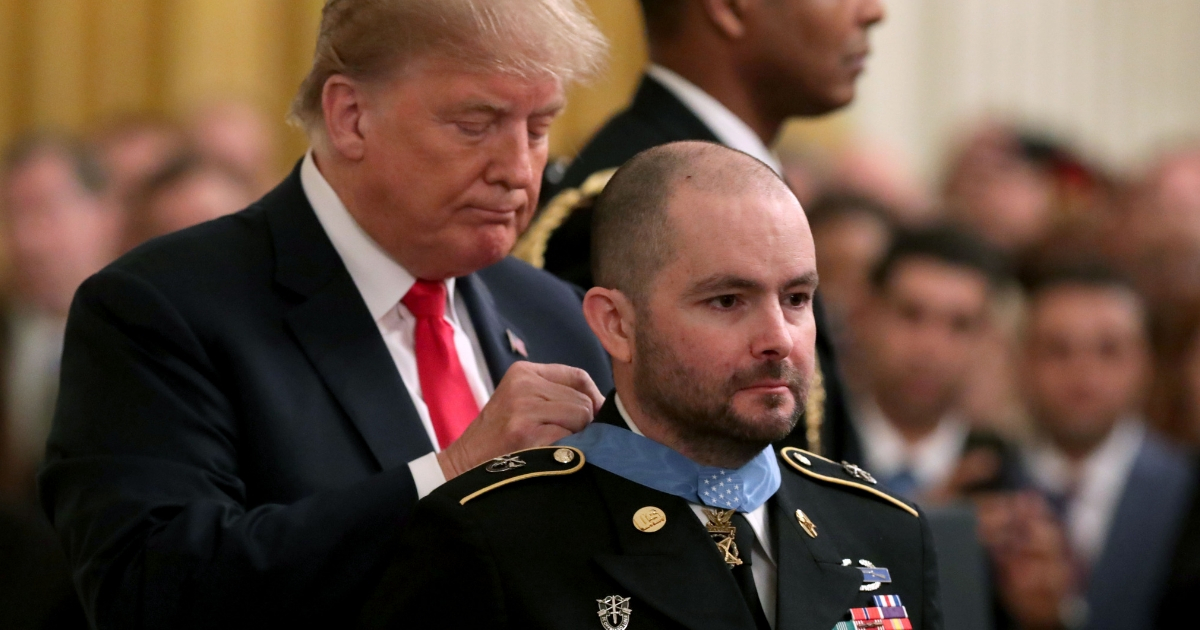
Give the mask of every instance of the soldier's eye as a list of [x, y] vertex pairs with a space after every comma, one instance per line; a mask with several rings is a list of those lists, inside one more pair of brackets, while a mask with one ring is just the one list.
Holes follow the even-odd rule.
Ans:
[[716, 306], [723, 309], [730, 309], [738, 304], [738, 298], [734, 295], [723, 295], [713, 299], [712, 303]]

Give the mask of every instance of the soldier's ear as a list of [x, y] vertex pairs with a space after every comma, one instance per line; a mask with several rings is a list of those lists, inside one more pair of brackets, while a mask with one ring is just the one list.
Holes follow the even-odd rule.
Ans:
[[584, 298], [583, 305], [584, 316], [592, 330], [615, 363], [628, 363], [632, 361], [635, 319], [635, 309], [627, 297], [619, 290], [596, 287], [588, 291]]
[[745, 16], [749, 5], [752, 0], [701, 0], [706, 15], [716, 28], [726, 37], [732, 39], [740, 39], [746, 34]]

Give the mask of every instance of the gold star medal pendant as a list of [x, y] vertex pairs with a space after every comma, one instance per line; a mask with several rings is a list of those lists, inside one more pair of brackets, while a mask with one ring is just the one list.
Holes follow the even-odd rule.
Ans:
[[731, 567], [743, 564], [739, 556], [739, 551], [735, 541], [737, 528], [730, 522], [735, 510], [731, 509], [726, 510], [703, 508], [703, 512], [707, 518], [706, 529], [716, 544], [717, 548], [723, 555], [724, 561]]

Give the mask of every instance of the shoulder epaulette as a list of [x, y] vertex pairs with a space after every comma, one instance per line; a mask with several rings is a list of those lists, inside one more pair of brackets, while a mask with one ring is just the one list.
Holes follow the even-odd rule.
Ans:
[[537, 268], [543, 268], [545, 263], [544, 257], [550, 237], [574, 211], [582, 201], [600, 194], [616, 171], [616, 167], [596, 172], [589, 176], [580, 187], [564, 189], [560, 192], [547, 204], [515, 246], [512, 252], [513, 256]]
[[463, 495], [459, 502], [463, 506], [470, 501], [498, 488], [521, 481], [540, 477], [568, 475], [581, 470], [585, 461], [583, 452], [573, 447], [551, 446], [522, 450], [493, 459], [461, 475], [453, 481], [455, 492]]
[[872, 475], [858, 466], [847, 462], [838, 463], [810, 452], [794, 447], [785, 447], [779, 453], [781, 458], [790, 466], [805, 476], [827, 483], [856, 489], [868, 493], [886, 501], [918, 518], [920, 514], [911, 506], [899, 499], [889, 495], [875, 487], [877, 482]]

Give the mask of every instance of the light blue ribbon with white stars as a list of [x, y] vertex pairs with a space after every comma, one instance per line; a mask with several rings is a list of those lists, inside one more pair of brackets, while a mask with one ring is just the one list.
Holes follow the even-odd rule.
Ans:
[[726, 469], [700, 465], [668, 447], [621, 427], [596, 422], [581, 432], [560, 440], [557, 445], [575, 447], [584, 452], [587, 462], [636, 483], [682, 498], [688, 502], [748, 513], [763, 505], [779, 489], [781, 482], [780, 471], [772, 448], [768, 446], [743, 467], [736, 469]]

